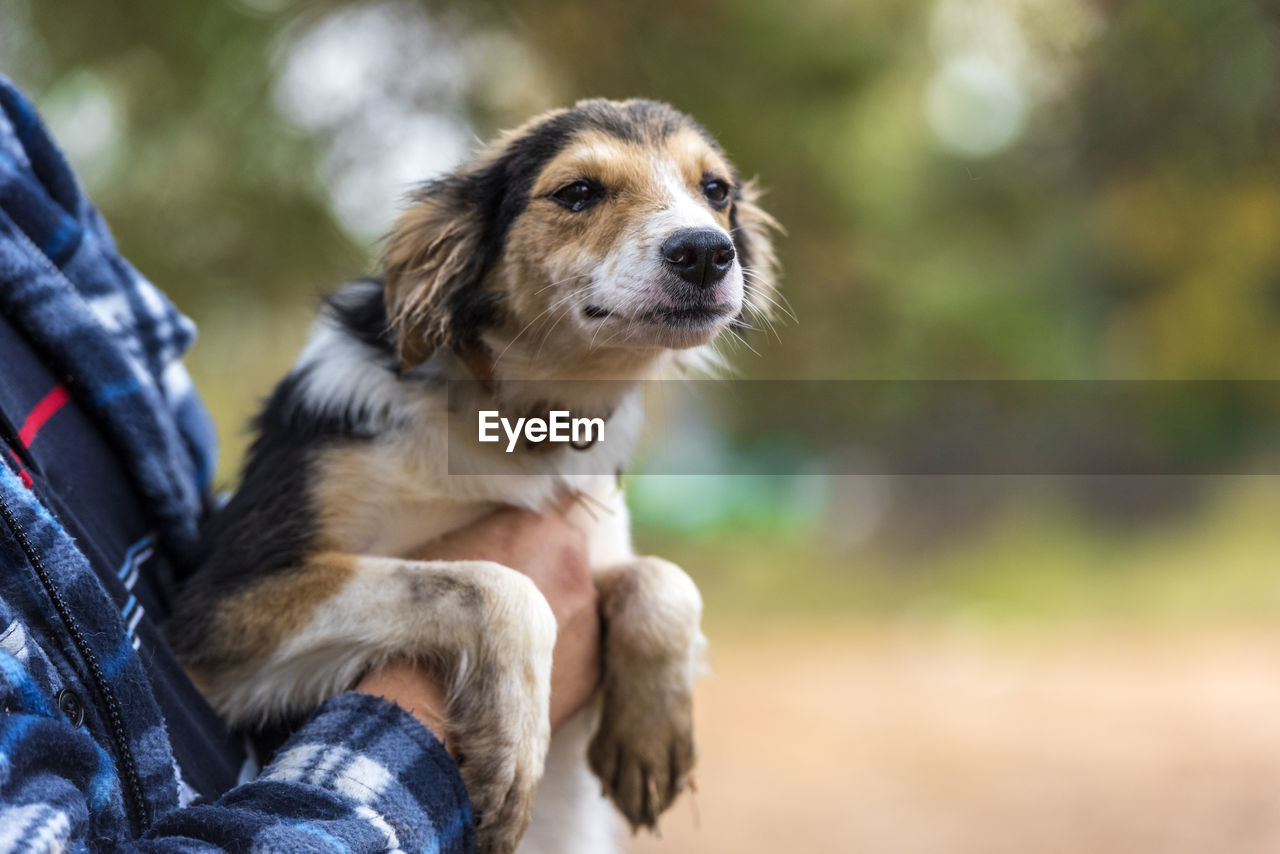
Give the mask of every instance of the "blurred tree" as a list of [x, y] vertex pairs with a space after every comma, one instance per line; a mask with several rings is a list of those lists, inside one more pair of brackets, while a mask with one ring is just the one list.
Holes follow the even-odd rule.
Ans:
[[[695, 115], [723, 142], [746, 176], [759, 174], [788, 235], [782, 244], [787, 293], [799, 319], [776, 338], [759, 334], [738, 364], [760, 377], [1272, 377], [1280, 360], [1280, 83], [1276, 9], [1248, 0], [1149, 0], [1120, 4], [1089, 0], [658, 0], [645, 4], [543, 0], [430, 3], [261, 0], [179, 3], [156, 0], [7, 0], [0, 63], [50, 112], [129, 256], [197, 316], [295, 301], [370, 268], [377, 241], [335, 217], [335, 171], [344, 161], [377, 160], [420, 139], [392, 136], [395, 115], [458, 113], [453, 128], [483, 136], [552, 104], [594, 95], [662, 98]], [[344, 113], [390, 139], [382, 148], [342, 147], [334, 128], [303, 127], [281, 107], [280, 81], [306, 35], [339, 12], [436, 23], [420, 46], [388, 38], [378, 64], [362, 58], [355, 33], [308, 68], [321, 96], [374, 81], [398, 100]], [[453, 93], [430, 104], [384, 80], [455, 65], [463, 80], [426, 81]], [[739, 419], [758, 419], [761, 409], [744, 400]]]
[[337, 229], [318, 179], [317, 156], [313, 143], [283, 121], [271, 98], [279, 15], [255, 14], [251, 3], [167, 3], [162, 0], [104, 0], [90, 4], [39, 2], [24, 4], [25, 17], [6, 17], [39, 42], [25, 46], [41, 60], [6, 68], [39, 102], [52, 101], [60, 138], [74, 137], [82, 127], [86, 99], [109, 98], [109, 109], [118, 115], [119, 137], [108, 169], [94, 169], [93, 193], [130, 259], [196, 314], [215, 300], [277, 300], [314, 290], [366, 265], [366, 252]]

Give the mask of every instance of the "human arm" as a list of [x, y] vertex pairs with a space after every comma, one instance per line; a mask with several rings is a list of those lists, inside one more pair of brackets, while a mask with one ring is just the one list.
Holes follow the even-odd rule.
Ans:
[[[8, 626], [0, 660], [0, 845], [0, 852], [42, 841], [49, 850], [76, 850], [83, 843], [95, 850], [127, 852], [204, 852], [245, 850], [382, 851], [393, 848], [466, 852], [473, 848], [470, 808], [454, 763], [437, 740], [407, 713], [377, 698], [348, 693], [327, 701], [281, 750], [257, 779], [232, 789], [215, 802], [172, 809], [157, 817], [139, 838], [122, 811], [123, 789], [111, 746], [96, 737], [89, 720], [77, 726], [58, 705], [62, 690], [85, 691], [84, 687], [56, 673], [43, 649], [29, 640], [34, 636], [0, 599], [0, 625]], [[156, 789], [173, 784], [171, 780], [143, 780], [153, 805]]]

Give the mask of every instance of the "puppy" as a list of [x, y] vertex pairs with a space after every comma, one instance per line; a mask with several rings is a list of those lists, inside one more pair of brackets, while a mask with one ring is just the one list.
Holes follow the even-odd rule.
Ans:
[[[459, 764], [476, 813], [480, 852], [606, 852], [617, 849], [616, 820], [600, 788], [633, 827], [652, 826], [685, 786], [692, 766], [691, 685], [703, 650], [698, 589], [678, 566], [631, 551], [627, 512], [615, 474], [626, 466], [642, 422], [639, 382], [711, 365], [713, 340], [765, 318], [774, 299], [773, 223], [707, 131], [676, 110], [656, 102], [591, 100], [541, 116], [502, 136], [457, 172], [422, 186], [388, 238], [381, 279], [352, 283], [330, 299], [295, 367], [264, 404], [238, 492], [210, 524], [205, 555], [183, 594], [169, 633], [183, 664], [220, 713], [235, 726], [299, 717], [391, 658], [431, 661], [447, 677], [447, 736], [466, 758]], [[601, 699], [549, 741], [548, 696], [555, 623], [548, 605], [527, 577], [494, 562], [409, 560], [423, 545], [506, 504], [542, 510], [570, 492], [582, 496], [572, 520], [586, 531], [606, 638]], [[483, 444], [473, 439], [482, 409], [518, 417], [558, 410], [600, 418], [604, 439], [575, 445]], [[450, 386], [464, 380], [471, 391], [450, 396]]]

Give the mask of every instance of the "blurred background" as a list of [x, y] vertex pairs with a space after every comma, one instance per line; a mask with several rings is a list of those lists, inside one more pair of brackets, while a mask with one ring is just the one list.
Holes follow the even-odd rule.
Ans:
[[[766, 379], [1276, 380], [1280, 344], [1280, 6], [1233, 0], [660, 0], [648, 2], [294, 2], [290, 0], [0, 0], [0, 68], [33, 96], [108, 220], [124, 253], [200, 324], [201, 338], [188, 360], [221, 428], [221, 483], [233, 485], [250, 412], [297, 353], [320, 294], [373, 268], [380, 241], [409, 186], [452, 167], [493, 131], [582, 96], [657, 97], [695, 115], [769, 191], [765, 204], [788, 229], [780, 247], [792, 317], [733, 356], [742, 377]], [[630, 478], [640, 547], [679, 561], [703, 586], [714, 668], [697, 697], [702, 753], [697, 796], [683, 799], [637, 852], [747, 852], [1272, 852], [1280, 850], [1280, 480], [1274, 477], [837, 476], [822, 451], [795, 449], [770, 421], [782, 383], [714, 412], [707, 443], [732, 430], [760, 453], [798, 453], [794, 475]]]

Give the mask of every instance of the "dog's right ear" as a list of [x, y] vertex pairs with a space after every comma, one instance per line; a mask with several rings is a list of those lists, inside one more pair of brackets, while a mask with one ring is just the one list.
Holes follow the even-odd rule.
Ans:
[[455, 316], [468, 291], [477, 290], [488, 266], [483, 247], [484, 215], [474, 198], [474, 176], [455, 174], [429, 183], [416, 193], [410, 206], [397, 220], [384, 252], [385, 301], [390, 328], [394, 335], [402, 373], [422, 363], [439, 349], [456, 345], [459, 333]]

